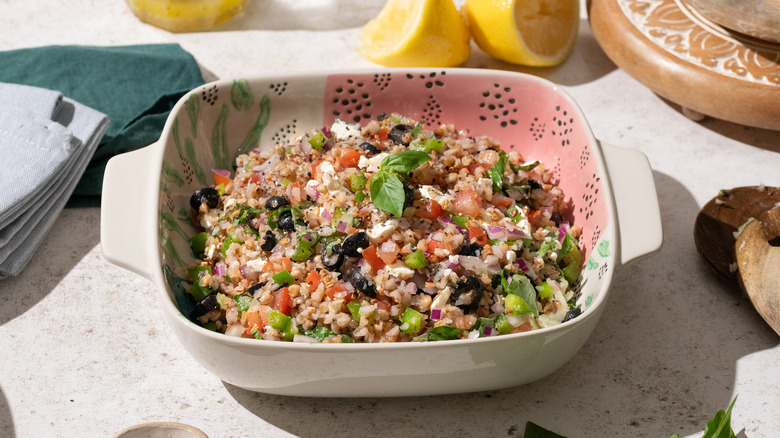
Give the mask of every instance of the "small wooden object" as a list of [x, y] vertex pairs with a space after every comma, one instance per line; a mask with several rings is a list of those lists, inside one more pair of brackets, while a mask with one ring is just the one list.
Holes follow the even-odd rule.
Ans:
[[703, 207], [697, 216], [694, 226], [694, 241], [698, 251], [711, 267], [726, 280], [738, 287], [738, 277], [735, 252], [736, 237], [735, 232], [751, 218], [762, 218], [766, 213], [780, 202], [780, 187], [749, 186], [736, 188], [729, 190], [723, 190]]
[[736, 247], [736, 256], [739, 282], [756, 310], [768, 324], [780, 335], [780, 247], [771, 246], [769, 241], [777, 237], [780, 229], [780, 207], [775, 207], [767, 212], [761, 219], [755, 220], [745, 226], [737, 238]]
[[709, 21], [680, 0], [589, 0], [588, 9], [590, 23], [594, 35], [604, 51], [617, 66], [659, 95], [682, 106], [684, 114], [697, 115], [696, 120], [704, 115], [750, 126], [780, 131], [780, 44], [735, 33]]

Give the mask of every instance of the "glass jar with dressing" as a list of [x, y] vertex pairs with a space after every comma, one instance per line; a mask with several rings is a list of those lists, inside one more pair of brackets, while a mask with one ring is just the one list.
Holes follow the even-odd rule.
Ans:
[[140, 20], [171, 32], [181, 32], [204, 31], [209, 30], [221, 23], [241, 13], [245, 6], [247, 0], [126, 0], [129, 7]]

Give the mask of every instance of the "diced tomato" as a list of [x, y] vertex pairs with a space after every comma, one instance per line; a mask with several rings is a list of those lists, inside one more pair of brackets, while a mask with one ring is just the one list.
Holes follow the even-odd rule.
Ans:
[[511, 198], [500, 193], [493, 193], [490, 203], [491, 204], [497, 207], [508, 207], [512, 202]]
[[269, 308], [268, 306], [262, 306], [256, 311], [246, 311], [242, 313], [241, 318], [242, 325], [246, 326], [245, 331], [246, 335], [252, 336], [252, 330], [255, 326], [260, 330], [267, 325]]
[[374, 135], [381, 141], [385, 141], [388, 139], [388, 135], [390, 131], [390, 129], [386, 128], [382, 128]]
[[356, 150], [350, 148], [342, 148], [338, 154], [337, 162], [340, 167], [344, 168], [358, 167], [359, 160], [362, 154]]
[[540, 210], [530, 210], [527, 215], [528, 219], [531, 224], [536, 226], [540, 226], [545, 225], [541, 222], [543, 222], [543, 217]]
[[478, 163], [474, 162], [476, 163], [472, 163], [467, 166], [466, 166], [470, 173], [473, 175], [478, 167], [481, 167], [486, 170], [493, 166], [491, 164], [483, 163]]
[[440, 204], [434, 200], [427, 199], [423, 200], [414, 202], [416, 207], [415, 215], [424, 219], [428, 219], [432, 221], [436, 221], [440, 217], [444, 215], [444, 211]]
[[311, 177], [312, 179], [316, 179], [317, 173], [317, 168], [319, 165], [323, 160], [324, 159], [318, 158], [316, 160], [315, 158], [311, 165]]
[[250, 181], [253, 183], [259, 183], [260, 179], [259, 175], [258, 174], [253, 172], [251, 176], [250, 177]]
[[334, 299], [336, 293], [341, 292], [345, 290], [341, 284], [337, 283], [325, 290], [325, 294], [332, 300]]
[[363, 258], [368, 262], [371, 267], [374, 274], [387, 265], [378, 255], [376, 246], [371, 245], [363, 250], [362, 253]]
[[271, 308], [280, 312], [286, 315], [290, 314], [292, 301], [287, 287], [284, 287], [273, 292], [273, 304]]
[[300, 182], [296, 181], [288, 185], [286, 189], [286, 193], [292, 205], [298, 205], [302, 200], [303, 195]]
[[436, 249], [442, 249], [448, 251], [452, 254], [452, 245], [448, 238], [445, 242], [445, 235], [442, 230], [438, 230], [428, 241], [427, 248], [428, 255], [429, 260], [436, 262], [442, 257], [438, 255], [436, 253]]
[[214, 172], [214, 185], [218, 187], [222, 183], [225, 187], [226, 186], [233, 181], [229, 178], [229, 177], [217, 172]]
[[377, 310], [384, 310], [389, 312], [391, 308], [391, 306], [390, 302], [383, 298], [377, 299], [377, 300], [375, 305]]
[[266, 263], [265, 269], [272, 272], [277, 273], [282, 271], [287, 270], [288, 272], [292, 270], [292, 260], [288, 257], [273, 257], [273, 255], [267, 264]]
[[483, 230], [477, 225], [470, 222], [467, 225], [469, 236], [470, 241], [472, 240], [481, 245], [487, 244], [487, 237]]
[[307, 276], [307, 277], [305, 281], [309, 286], [311, 292], [317, 289], [319, 285], [321, 280], [321, 276], [318, 270], [312, 270]]
[[522, 332], [531, 331], [532, 329], [530, 322], [526, 322], [514, 328], [513, 333], [518, 333]]
[[477, 193], [470, 189], [467, 189], [458, 193], [455, 198], [452, 210], [454, 214], [465, 214], [472, 217], [477, 217], [480, 213], [482, 209], [482, 200]]

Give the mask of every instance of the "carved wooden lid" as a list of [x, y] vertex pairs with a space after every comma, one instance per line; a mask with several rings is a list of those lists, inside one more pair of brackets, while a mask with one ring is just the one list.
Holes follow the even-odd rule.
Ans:
[[762, 40], [735, 33], [709, 21], [681, 0], [591, 0], [588, 6], [589, 18], [594, 36], [611, 60], [630, 75], [661, 96], [690, 110], [713, 117], [745, 125], [780, 131], [780, 44]]

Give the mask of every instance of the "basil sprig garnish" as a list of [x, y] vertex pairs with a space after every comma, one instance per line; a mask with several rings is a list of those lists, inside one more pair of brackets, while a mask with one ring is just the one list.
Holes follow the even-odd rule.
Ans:
[[406, 150], [386, 157], [382, 160], [379, 171], [370, 179], [369, 193], [372, 201], [376, 207], [399, 217], [403, 215], [405, 197], [404, 184], [409, 172], [432, 159], [426, 152], [414, 150]]
[[493, 166], [486, 171], [486, 173], [490, 178], [492, 182], [493, 190], [495, 192], [501, 191], [503, 184], [503, 176], [506, 165], [507, 158], [507, 154], [503, 151], [498, 151], [499, 158]]

